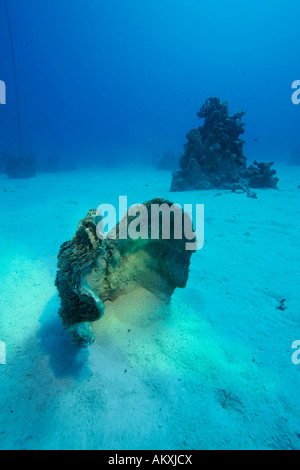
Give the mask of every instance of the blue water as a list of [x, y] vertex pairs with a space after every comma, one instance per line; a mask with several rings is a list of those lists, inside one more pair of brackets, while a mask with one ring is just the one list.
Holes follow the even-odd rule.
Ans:
[[[6, 365], [2, 364], [0, 342], [0, 449], [300, 449], [299, 365], [292, 363], [292, 343], [300, 339], [299, 316], [299, 236], [300, 170], [299, 129], [300, 105], [292, 104], [292, 83], [299, 78], [299, 0], [274, 1], [268, 0], [42, 0], [8, 0], [20, 105], [21, 135], [25, 155], [35, 154], [38, 162], [57, 156], [61, 164], [76, 163], [71, 172], [37, 173], [35, 178], [15, 181], [0, 173], [0, 340], [6, 343]], [[58, 315], [59, 301], [54, 284], [60, 245], [73, 237], [79, 221], [92, 209], [103, 203], [117, 204], [119, 195], [127, 195], [131, 205], [162, 196], [180, 204], [205, 204], [205, 247], [193, 256], [187, 288], [176, 290], [169, 307], [148, 311], [138, 294], [108, 307], [104, 320], [95, 326], [96, 343], [87, 350], [71, 343]], [[245, 154], [250, 164], [252, 160], [275, 161], [280, 190], [257, 190], [258, 200], [223, 190], [195, 191], [170, 194], [171, 172], [155, 170], [166, 149], [181, 155], [187, 131], [201, 124], [196, 114], [210, 95], [228, 101], [230, 112], [245, 110]], [[4, 1], [0, 0], [0, 79], [6, 83], [7, 103], [0, 106], [0, 148], [17, 156], [19, 149], [16, 97], [10, 41]], [[285, 298], [284, 310], [278, 309]]]
[[[297, 48], [300, 4], [297, 0], [290, 0], [286, 2], [218, 0], [207, 1], [191, 0], [168, 0], [161, 2], [150, 0], [77, 1], [63, 0], [28, 1], [8, 0], [14, 38], [21, 106], [24, 146], [25, 151], [43, 156], [53, 153], [65, 158], [84, 160], [91, 158], [98, 162], [102, 153], [118, 159], [118, 150], [145, 149], [154, 160], [167, 147], [181, 153], [187, 130], [199, 124], [196, 114], [207, 97], [216, 96], [228, 101], [232, 112], [242, 108], [246, 113], [246, 154], [251, 156], [258, 151], [280, 159], [289, 154], [298, 141], [299, 109], [291, 103], [291, 83], [298, 78]], [[1, 145], [16, 152], [16, 120], [11, 58], [4, 6], [1, 1], [0, 10], [1, 51], [0, 76], [8, 85], [7, 107], [0, 113]]]

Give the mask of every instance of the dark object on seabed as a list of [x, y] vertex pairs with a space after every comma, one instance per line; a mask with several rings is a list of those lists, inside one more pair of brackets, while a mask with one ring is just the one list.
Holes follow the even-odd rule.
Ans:
[[9, 178], [14, 179], [25, 179], [37, 176], [36, 175], [36, 158], [33, 156], [26, 156], [22, 157], [14, 157], [9, 159], [6, 164], [5, 172]]
[[257, 193], [248, 189], [247, 192], [247, 197], [250, 198], [254, 199], [258, 199]]
[[[181, 239], [175, 238], [175, 215], [171, 210], [170, 239], [164, 239], [160, 228], [158, 239], [141, 239], [133, 240], [119, 235], [122, 227], [128, 234], [128, 226], [137, 218], [128, 213], [113, 230], [116, 237], [103, 240], [99, 235], [97, 228], [100, 218], [96, 210], [91, 210], [85, 219], [80, 222], [76, 234], [72, 240], [62, 245], [58, 257], [58, 269], [56, 283], [61, 301], [60, 315], [64, 324], [75, 340], [84, 344], [91, 343], [93, 339], [92, 331], [86, 324], [100, 319], [104, 312], [104, 303], [109, 300], [114, 301], [123, 295], [128, 294], [140, 288], [146, 289], [162, 300], [168, 302], [176, 288], [185, 288], [188, 279], [190, 259], [194, 249], [187, 251], [185, 235]], [[172, 203], [162, 199], [155, 199], [143, 205], [147, 208], [147, 217], [143, 222], [150, 235], [152, 228], [157, 227], [152, 216], [153, 205], [160, 205], [165, 204], [171, 207]], [[186, 225], [187, 219], [192, 223], [187, 213], [183, 214], [179, 207], [182, 223]]]
[[184, 145], [185, 151], [180, 160], [181, 170], [173, 174], [171, 191], [182, 191], [194, 189], [210, 189], [214, 188], [233, 189], [238, 184], [245, 188], [245, 193], [248, 187], [276, 187], [278, 179], [274, 177], [277, 171], [269, 169], [273, 163], [268, 164], [255, 162], [256, 167], [252, 166], [247, 168], [246, 158], [243, 152], [244, 141], [240, 137], [244, 132], [244, 124], [241, 119], [245, 113], [241, 110], [230, 117], [228, 113], [228, 102], [222, 102], [217, 98], [208, 98], [198, 114], [198, 118], [204, 118], [204, 124], [196, 129], [192, 129], [187, 135], [188, 142]]
[[72, 161], [67, 160], [65, 161], [61, 161], [61, 170], [65, 172], [72, 171], [76, 171], [77, 169], [77, 164]]
[[159, 162], [156, 168], [160, 171], [174, 171], [178, 168], [179, 164], [178, 158], [176, 158], [176, 156], [174, 152], [170, 151], [166, 151], [163, 156], [161, 160]]
[[284, 311], [287, 310], [286, 301], [286, 299], [282, 299], [279, 304], [280, 305], [275, 308], [278, 310]]

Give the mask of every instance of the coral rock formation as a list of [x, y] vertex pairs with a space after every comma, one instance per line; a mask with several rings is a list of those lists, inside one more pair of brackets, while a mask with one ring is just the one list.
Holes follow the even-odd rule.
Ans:
[[[108, 236], [105, 240], [98, 236], [97, 228], [100, 218], [95, 210], [91, 210], [85, 219], [80, 222], [76, 234], [72, 240], [63, 244], [58, 255], [58, 269], [56, 284], [61, 300], [60, 315], [65, 326], [75, 335], [76, 339], [82, 342], [90, 342], [91, 338], [88, 329], [83, 327], [85, 322], [92, 322], [100, 319], [104, 312], [104, 303], [108, 300], [112, 301], [141, 287], [148, 290], [161, 299], [169, 301], [174, 291], [178, 287], [184, 288], [188, 279], [190, 260], [193, 251], [186, 250], [185, 237], [178, 239], [174, 237], [174, 213], [170, 211], [170, 239], [163, 239], [160, 228], [159, 239], [120, 239], [120, 226], [126, 218], [127, 228], [135, 218], [128, 212], [126, 217], [114, 228], [116, 236], [114, 240]], [[167, 204], [170, 208], [174, 204], [161, 199], [155, 199], [144, 204], [148, 211], [147, 225], [148, 233], [151, 234], [151, 213], [153, 205]], [[184, 216], [182, 221], [184, 225]]]
[[273, 163], [268, 164], [255, 162], [256, 168], [252, 166], [247, 169], [246, 158], [243, 152], [244, 141], [240, 137], [244, 132], [244, 124], [241, 119], [245, 113], [241, 110], [230, 117], [228, 113], [228, 102], [222, 102], [217, 98], [208, 98], [198, 114], [198, 118], [204, 118], [204, 125], [192, 130], [186, 135], [188, 141], [185, 145], [185, 151], [180, 161], [181, 170], [173, 174], [171, 191], [181, 191], [193, 189], [209, 189], [213, 188], [234, 189], [237, 185], [241, 185], [245, 191], [247, 187], [276, 187], [278, 179], [273, 177], [277, 171], [269, 169]]

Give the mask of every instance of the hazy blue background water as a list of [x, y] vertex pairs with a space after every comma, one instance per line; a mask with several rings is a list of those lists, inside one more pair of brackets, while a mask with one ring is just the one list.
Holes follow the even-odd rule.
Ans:
[[[131, 154], [141, 161], [156, 159], [168, 148], [181, 152], [187, 130], [198, 125], [197, 111], [208, 96], [216, 96], [229, 101], [231, 112], [241, 109], [246, 111], [246, 155], [250, 158], [265, 154], [265, 159], [286, 160], [299, 139], [299, 120], [300, 108], [291, 103], [291, 83], [300, 78], [299, 63], [299, 0], [276, 1], [272, 0], [47, 0], [8, 0], [14, 38], [22, 117], [24, 149], [27, 153], [35, 152], [40, 157], [55, 155], [84, 162], [95, 160], [101, 164], [109, 159], [117, 158], [125, 161]], [[9, 39], [3, 0], [0, 0], [0, 35], [1, 45], [0, 78], [7, 84], [7, 106], [0, 106], [0, 147], [17, 153], [16, 113]]]

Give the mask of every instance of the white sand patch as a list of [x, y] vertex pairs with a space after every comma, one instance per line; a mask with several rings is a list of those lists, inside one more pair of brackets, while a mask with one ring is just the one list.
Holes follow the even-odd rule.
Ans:
[[[123, 168], [117, 173], [114, 169], [39, 176], [32, 180], [17, 182], [1, 177], [0, 254], [0, 339], [6, 342], [8, 354], [6, 366], [0, 365], [0, 449], [127, 449], [250, 448], [254, 449], [300, 448], [300, 369], [291, 362], [291, 343], [300, 338], [299, 248], [300, 168], [278, 168], [280, 190], [258, 190], [258, 200], [224, 191], [169, 193], [171, 174], [150, 169], [127, 171]], [[78, 222], [89, 210], [103, 203], [118, 204], [118, 195], [127, 195], [129, 205], [158, 197], [166, 197], [177, 203], [205, 203], [205, 249], [193, 255], [189, 280], [186, 289], [176, 291], [168, 307], [141, 290], [121, 298], [107, 306], [104, 317], [94, 325], [97, 341], [89, 350], [82, 350], [70, 343], [57, 314], [59, 303], [54, 285], [57, 255], [60, 244], [73, 236]], [[283, 311], [276, 308], [285, 297], [287, 309]]]

